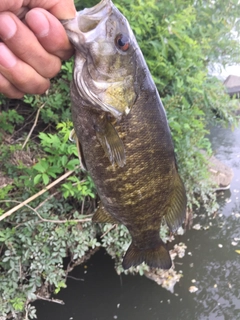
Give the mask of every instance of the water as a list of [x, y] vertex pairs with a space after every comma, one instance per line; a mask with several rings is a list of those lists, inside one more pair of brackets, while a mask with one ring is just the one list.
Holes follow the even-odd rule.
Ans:
[[[211, 132], [211, 140], [218, 159], [222, 160], [234, 170], [234, 179], [229, 190], [219, 194], [220, 211], [213, 217], [208, 217], [200, 212], [193, 224], [199, 223], [204, 227], [210, 227], [206, 230], [190, 230], [183, 236], [179, 236], [177, 240], [185, 242], [187, 246], [186, 254], [184, 258], [176, 260], [176, 269], [183, 271], [183, 277], [175, 287], [174, 295], [172, 294], [145, 277], [125, 275], [120, 277], [115, 273], [112, 259], [102, 251], [95, 254], [85, 266], [80, 266], [72, 272], [71, 276], [82, 279], [78, 281], [70, 278], [67, 283], [68, 287], [60, 292], [56, 298], [65, 300], [65, 306], [41, 301], [36, 302], [38, 320], [109, 320], [113, 319], [124, 320], [220, 320], [240, 320], [240, 255], [234, 251], [240, 249], [240, 128], [233, 132], [229, 129], [213, 128]], [[189, 292], [189, 286], [194, 286], [199, 289], [194, 293]]]

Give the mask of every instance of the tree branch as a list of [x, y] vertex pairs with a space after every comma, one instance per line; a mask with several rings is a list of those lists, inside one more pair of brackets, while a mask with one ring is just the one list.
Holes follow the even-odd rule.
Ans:
[[66, 173], [53, 182], [37, 193], [24, 201], [18, 205], [6, 212], [0, 216], [0, 221], [11, 215], [19, 209], [37, 198], [50, 189], [60, 182], [65, 179], [69, 176], [75, 172], [75, 170], [73, 170], [66, 172]]

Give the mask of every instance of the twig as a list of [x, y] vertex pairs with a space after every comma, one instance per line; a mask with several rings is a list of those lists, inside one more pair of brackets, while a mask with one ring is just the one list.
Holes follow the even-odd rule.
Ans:
[[113, 229], [117, 227], [117, 224], [113, 224], [115, 225], [111, 226], [111, 228], [110, 228], [103, 234], [102, 234], [100, 238], [102, 238]]
[[213, 215], [213, 219], [215, 219], [218, 214], [218, 211], [216, 211]]
[[[52, 194], [48, 197], [35, 208], [37, 210], [42, 206], [48, 201], [56, 195], [60, 193], [62, 191], [56, 191], [56, 192]], [[80, 183], [83, 183], [87, 180], [81, 180]], [[78, 184], [79, 183], [76, 183], [72, 184], [72, 186], [74, 186]], [[83, 215], [83, 213], [81, 210], [81, 214]]]
[[84, 281], [84, 279], [80, 278], [76, 278], [72, 276], [67, 275], [67, 279], [68, 278], [78, 281]]
[[43, 300], [56, 303], [63, 305], [65, 304], [64, 301], [57, 299], [51, 299], [47, 298], [37, 295], [36, 294], [37, 299]]
[[81, 215], [83, 215], [84, 210], [85, 198], [86, 198], [85, 196], [82, 202], [81, 211]]
[[61, 192], [62, 191], [57, 191], [55, 192], [49, 196], [36, 207], [35, 210], [37, 210], [41, 207], [52, 198]]
[[[21, 131], [27, 126], [32, 123], [32, 121], [31, 117], [34, 115], [35, 111], [35, 109], [25, 120], [23, 125], [22, 123], [22, 125], [18, 130], [14, 131], [14, 135], [16, 135]], [[31, 120], [29, 120], [30, 118]]]
[[[91, 256], [95, 254], [100, 248], [101, 247], [95, 247], [94, 249], [90, 249], [87, 253], [86, 251], [85, 254], [83, 257], [79, 258], [74, 262], [73, 261], [71, 257], [71, 261], [68, 263], [67, 270], [66, 268], [65, 273], [67, 278], [68, 274], [69, 273], [77, 266], [84, 263], [91, 258]], [[72, 262], [72, 266], [71, 264]]]
[[34, 123], [24, 143], [22, 146], [22, 148], [23, 150], [26, 145], [31, 136], [33, 131], [37, 124], [39, 116], [41, 110], [45, 105], [45, 103], [41, 105], [38, 110], [36, 116]]
[[[84, 219], [76, 219], [54, 220], [46, 219], [42, 217], [36, 209], [32, 207], [27, 204], [23, 205], [25, 206], [31, 210], [36, 213], [40, 220], [44, 222], [58, 223], [61, 224], [61, 223], [74, 222], [78, 223], [79, 222], [87, 222], [91, 221], [92, 214], [90, 215], [86, 215], [86, 218]], [[4, 201], [0, 201], [1, 202], [13, 202], [22, 204], [21, 202], [14, 200], [2, 200]]]
[[0, 221], [1, 221], [12, 214], [16, 211], [24, 206], [35, 199], [60, 182], [69, 176], [76, 171], [74, 170], [67, 172], [56, 180], [37, 193], [24, 201], [18, 205], [6, 212], [0, 216]]
[[26, 303], [25, 306], [25, 316], [24, 320], [27, 320], [28, 318], [28, 303]]

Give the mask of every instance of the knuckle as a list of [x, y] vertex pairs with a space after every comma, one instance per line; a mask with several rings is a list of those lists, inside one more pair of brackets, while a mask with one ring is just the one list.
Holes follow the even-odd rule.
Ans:
[[52, 78], [58, 74], [61, 68], [61, 60], [59, 58], [55, 58], [48, 64], [48, 68], [47, 68], [43, 71], [41, 73], [44, 77], [48, 78]]
[[64, 60], [68, 60], [69, 59], [73, 56], [74, 52], [74, 49], [71, 47], [70, 49], [59, 52], [58, 56], [62, 59]]
[[29, 66], [23, 63], [19, 62], [17, 66], [11, 72], [9, 71], [3, 74], [0, 73], [0, 92], [10, 98], [21, 98], [25, 93], [32, 94], [43, 94], [49, 89], [50, 85], [50, 81], [48, 77], [44, 77], [35, 70]]
[[16, 90], [11, 91], [13, 92], [8, 92], [5, 94], [4, 94], [7, 98], [12, 99], [19, 99], [23, 98], [24, 94], [24, 93], [21, 92]]
[[50, 81], [47, 79], [41, 77], [34, 76], [36, 77], [29, 77], [25, 76], [27, 77], [23, 77], [20, 79], [16, 79], [16, 87], [21, 91], [25, 92], [29, 94], [43, 94], [48, 89], [50, 85]]
[[40, 84], [34, 87], [31, 91], [34, 91], [29, 93], [37, 94], [43, 94], [49, 89], [50, 85], [50, 81], [46, 79], [45, 81], [44, 81]]
[[7, 98], [14, 99], [21, 99], [24, 95], [24, 93], [18, 90], [14, 87], [10, 85], [8, 86], [3, 86], [5, 87], [0, 86], [0, 93], [1, 93], [7, 97]]
[[20, 91], [14, 86], [12, 85], [10, 81], [8, 81], [1, 73], [0, 76], [0, 93], [1, 93], [7, 97], [11, 99], [19, 99], [23, 97], [24, 95], [24, 93]]

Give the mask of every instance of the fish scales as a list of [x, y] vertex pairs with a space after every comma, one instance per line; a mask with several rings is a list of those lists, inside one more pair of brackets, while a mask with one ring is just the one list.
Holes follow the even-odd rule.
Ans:
[[[117, 201], [114, 207], [113, 215], [117, 217], [117, 212], [121, 210], [129, 216], [126, 206], [127, 202], [134, 207], [130, 209], [139, 213], [141, 209], [145, 210], [151, 206], [151, 203], [161, 203], [161, 197], [167, 198], [170, 191], [168, 174], [162, 175], [163, 170], [171, 176], [175, 164], [168, 161], [169, 157], [174, 161], [172, 144], [171, 140], [164, 139], [163, 118], [156, 108], [151, 113], [145, 106], [147, 102], [151, 105], [153, 95], [149, 95], [148, 100], [143, 103], [140, 98], [133, 108], [130, 115], [121, 121], [117, 127], [120, 137], [125, 136], [124, 143], [127, 161], [127, 165], [122, 168], [112, 165], [109, 161], [95, 136], [94, 128], [91, 124], [92, 112], [87, 108], [80, 109], [84, 112], [82, 112], [74, 107], [72, 111], [76, 133], [80, 138], [80, 142], [83, 148], [87, 168], [91, 170], [91, 175], [94, 181], [101, 180], [101, 184], [98, 188], [98, 192], [108, 212], [108, 203], [105, 203], [104, 198], [113, 199], [117, 197]], [[131, 130], [126, 137], [125, 132], [121, 130], [121, 122], [127, 123], [128, 127], [137, 128], [137, 130]], [[150, 124], [152, 130], [158, 134], [148, 134]], [[137, 196], [140, 189], [141, 197]], [[96, 164], [96, 158], [101, 165]], [[118, 181], [128, 181], [122, 184]], [[88, 123], [83, 126], [83, 121]], [[145, 118], [144, 123], [141, 119]], [[123, 208], [119, 207], [122, 203]], [[163, 150], [162, 145], [165, 145]], [[148, 152], [143, 151], [148, 150]]]
[[[71, 86], [72, 114], [74, 127], [81, 146], [86, 167], [95, 183], [101, 202], [99, 208], [93, 218], [93, 222], [104, 222], [121, 223], [125, 225], [129, 231], [133, 241], [123, 259], [123, 267], [126, 269], [144, 262], [153, 267], [167, 269], [171, 267], [171, 260], [166, 247], [159, 235], [163, 217], [172, 231], [176, 230], [181, 224], [185, 216], [186, 206], [186, 198], [184, 186], [178, 173], [171, 136], [164, 109], [157, 90], [139, 47], [127, 21], [110, 0], [103, 0], [97, 6], [80, 12], [76, 19], [63, 22], [69, 37], [76, 49], [74, 72], [74, 78]], [[87, 32], [83, 33], [79, 28], [79, 22], [84, 16]], [[92, 29], [92, 19], [97, 19], [96, 26]], [[120, 97], [116, 96], [118, 92]]]

